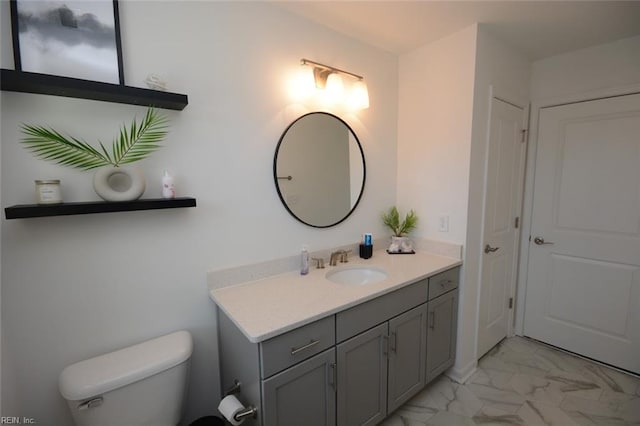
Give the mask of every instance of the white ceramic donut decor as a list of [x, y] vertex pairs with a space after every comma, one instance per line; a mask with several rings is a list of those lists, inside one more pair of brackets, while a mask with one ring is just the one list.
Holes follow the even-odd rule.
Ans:
[[110, 202], [129, 201], [136, 200], [141, 197], [144, 192], [146, 187], [146, 183], [144, 175], [140, 169], [135, 167], [104, 167], [97, 170], [94, 175], [93, 184], [95, 192], [103, 199]]

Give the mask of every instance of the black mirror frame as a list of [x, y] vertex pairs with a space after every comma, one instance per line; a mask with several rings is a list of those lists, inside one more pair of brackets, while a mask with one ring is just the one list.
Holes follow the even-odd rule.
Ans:
[[[366, 163], [363, 149], [358, 137], [354, 130], [341, 118], [331, 113], [317, 111], [304, 114], [289, 124], [282, 134], [276, 147], [273, 164], [273, 174], [274, 182], [279, 197], [283, 205], [290, 214], [298, 221], [308, 226], [316, 228], [327, 228], [335, 226], [346, 220], [353, 212], [359, 204], [363, 196], [366, 180]], [[284, 138], [291, 127], [300, 120], [310, 115], [314, 115], [317, 114], [322, 114], [327, 115], [336, 119], [346, 126], [354, 137], [360, 152], [363, 167], [362, 186], [361, 186], [358, 198], [347, 214], [341, 219], [334, 223], [326, 225], [314, 225], [303, 220], [295, 214], [293, 212], [288, 206], [280, 189], [278, 182], [277, 167], [278, 153]]]

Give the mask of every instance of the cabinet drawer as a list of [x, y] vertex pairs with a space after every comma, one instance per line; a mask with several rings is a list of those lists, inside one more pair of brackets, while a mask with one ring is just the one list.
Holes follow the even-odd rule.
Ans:
[[428, 299], [431, 300], [445, 293], [458, 287], [459, 281], [459, 272], [460, 268], [456, 267], [429, 278], [429, 282]]
[[266, 378], [288, 367], [304, 360], [327, 349], [335, 344], [335, 323], [334, 316], [328, 317], [265, 341], [260, 344], [261, 377]]
[[425, 279], [413, 284], [341, 312], [336, 315], [336, 332], [337, 342], [341, 342], [375, 326], [414, 307], [427, 301], [427, 291], [428, 281]]

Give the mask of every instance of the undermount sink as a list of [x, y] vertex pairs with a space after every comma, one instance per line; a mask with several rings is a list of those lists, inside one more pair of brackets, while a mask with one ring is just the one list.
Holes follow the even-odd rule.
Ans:
[[387, 278], [387, 273], [384, 269], [367, 266], [349, 266], [329, 271], [325, 275], [328, 280], [338, 284], [349, 285], [365, 285], [379, 282]]

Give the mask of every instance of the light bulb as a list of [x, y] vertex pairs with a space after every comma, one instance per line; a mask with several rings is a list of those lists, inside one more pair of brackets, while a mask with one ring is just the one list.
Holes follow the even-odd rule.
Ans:
[[354, 83], [351, 90], [348, 100], [348, 103], [351, 108], [357, 110], [369, 108], [369, 98], [367, 86], [364, 80], [359, 80]]
[[315, 81], [314, 77], [313, 68], [306, 66], [301, 66], [291, 85], [291, 95], [294, 100], [303, 100], [313, 95], [316, 91]]
[[344, 88], [342, 77], [336, 73], [332, 73], [328, 76], [325, 88], [325, 92], [327, 100], [332, 103], [337, 103], [341, 101], [343, 96]]

